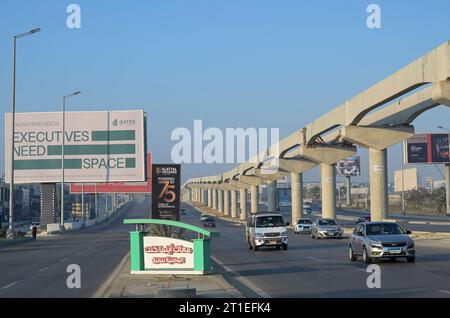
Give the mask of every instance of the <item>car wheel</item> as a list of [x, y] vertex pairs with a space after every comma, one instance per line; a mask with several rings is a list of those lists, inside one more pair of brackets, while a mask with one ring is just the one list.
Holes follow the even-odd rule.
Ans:
[[276, 250], [280, 250], [281, 247], [280, 246], [276, 246]]
[[284, 251], [288, 250], [288, 246], [289, 245], [285, 244], [282, 246], [283, 250], [286, 250]]
[[407, 262], [410, 263], [414, 263], [415, 261], [415, 256], [410, 256], [412, 257], [407, 257]]
[[354, 252], [350, 244], [349, 249], [349, 260], [351, 261], [355, 261], [357, 260], [357, 256]]
[[363, 260], [366, 264], [370, 264], [372, 263], [372, 259], [368, 254], [366, 249], [364, 246], [363, 253]]

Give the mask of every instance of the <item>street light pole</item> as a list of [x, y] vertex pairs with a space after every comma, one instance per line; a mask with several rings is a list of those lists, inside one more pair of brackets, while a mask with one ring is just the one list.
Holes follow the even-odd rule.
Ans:
[[64, 165], [65, 155], [65, 107], [66, 99], [79, 94], [82, 92], [80, 90], [69, 95], [63, 96], [62, 107], [62, 153], [61, 151], [62, 157], [62, 164], [61, 166], [62, 170], [61, 191], [60, 199], [61, 203], [60, 214], [60, 221], [61, 231], [64, 230], [64, 199], [65, 169]]
[[15, 112], [16, 90], [16, 45], [17, 39], [36, 33], [42, 30], [38, 28], [31, 31], [16, 35], [13, 38], [13, 70], [12, 93], [12, 103], [11, 142], [10, 181], [9, 206], [9, 227], [7, 233], [7, 239], [15, 239], [14, 228], [14, 171], [14, 146], [15, 124]]

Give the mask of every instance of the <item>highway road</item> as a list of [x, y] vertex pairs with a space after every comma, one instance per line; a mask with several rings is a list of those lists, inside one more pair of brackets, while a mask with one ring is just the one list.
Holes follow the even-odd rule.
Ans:
[[[134, 218], [149, 217], [149, 208], [142, 204], [133, 206], [124, 212], [115, 220], [108, 224], [97, 226], [79, 233], [49, 238], [38, 239], [37, 241], [0, 248], [0, 298], [13, 297], [52, 297], [63, 298], [92, 297], [97, 290], [114, 270], [129, 250], [129, 230], [133, 230], [133, 226], [121, 224], [124, 218]], [[66, 284], [67, 277], [71, 274], [65, 272], [69, 264], [78, 264], [81, 269], [81, 289], [69, 289]]]
[[[289, 251], [268, 249], [255, 252], [248, 249], [245, 240], [245, 226], [222, 220], [217, 220], [217, 229], [222, 235], [212, 241], [212, 252], [216, 270], [221, 273], [245, 295], [249, 297], [450, 297], [450, 240], [416, 241], [418, 257], [414, 265], [402, 260], [396, 262], [384, 261], [378, 264], [381, 268], [381, 289], [368, 289], [366, 282], [370, 274], [366, 272], [367, 267], [362, 261], [350, 262], [347, 255], [348, 240], [311, 240], [309, 235], [296, 235], [290, 232]], [[198, 211], [188, 205], [187, 215], [182, 217], [182, 221], [199, 226], [201, 225]]]

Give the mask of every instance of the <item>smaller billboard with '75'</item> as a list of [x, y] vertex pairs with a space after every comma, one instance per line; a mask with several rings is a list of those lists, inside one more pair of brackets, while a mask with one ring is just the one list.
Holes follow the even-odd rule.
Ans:
[[181, 168], [179, 164], [153, 164], [152, 169], [152, 219], [179, 220], [180, 200], [180, 186]]

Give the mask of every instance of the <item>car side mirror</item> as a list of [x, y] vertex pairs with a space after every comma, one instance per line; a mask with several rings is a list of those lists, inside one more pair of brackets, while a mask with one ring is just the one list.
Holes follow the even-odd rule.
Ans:
[[286, 226], [290, 226], [290, 222], [286, 222]]
[[407, 230], [406, 233], [408, 235], [412, 234], [413, 233], [409, 230]]
[[358, 236], [363, 236], [363, 232], [359, 231], [355, 234]]

